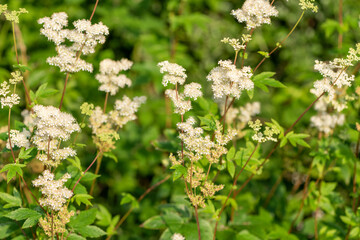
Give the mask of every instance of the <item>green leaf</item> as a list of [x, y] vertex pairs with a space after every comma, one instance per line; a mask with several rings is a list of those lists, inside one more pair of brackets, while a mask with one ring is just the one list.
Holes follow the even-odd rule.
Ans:
[[173, 173], [173, 181], [174, 181], [183, 176], [186, 176], [187, 172], [187, 169], [182, 165], [180, 164], [176, 164], [174, 165], [169, 169], [174, 169], [175, 171]]
[[103, 156], [106, 157], [107, 157], [114, 160], [117, 164], [118, 160], [118, 159], [114, 153], [110, 152], [103, 153]]
[[268, 92], [268, 86], [278, 88], [285, 88], [286, 86], [279, 81], [278, 81], [273, 78], [272, 77], [276, 74], [273, 72], [263, 72], [253, 77], [253, 81], [255, 86], [261, 88], [263, 91]]
[[243, 230], [236, 235], [236, 240], [260, 240], [259, 238], [254, 235], [248, 232], [250, 231], [247, 230]]
[[73, 166], [80, 170], [81, 173], [82, 171], [82, 169], [80, 160], [76, 155], [74, 159], [69, 158], [65, 159], [70, 162]]
[[36, 151], [35, 147], [31, 147], [33, 148], [30, 148], [26, 150], [25, 148], [21, 148], [20, 151], [19, 155], [18, 156], [19, 159], [28, 159], [32, 157], [36, 157], [32, 154], [30, 154], [34, 149], [35, 151], [34, 150], [34, 154]]
[[31, 217], [27, 219], [26, 219], [22, 227], [23, 228], [28, 228], [33, 226], [37, 224], [39, 220], [40, 217]]
[[267, 58], [271, 57], [269, 56], [269, 52], [262, 51], [258, 51], [258, 53], [266, 58]]
[[122, 198], [120, 204], [121, 205], [125, 205], [123, 204], [131, 203], [132, 208], [138, 208], [139, 206], [139, 204], [135, 197], [128, 193], [124, 193], [122, 194]]
[[5, 207], [3, 208], [20, 207], [22, 203], [21, 198], [18, 198], [9, 194], [1, 192], [0, 193], [0, 198], [4, 201], [8, 203], [2, 207]]
[[[296, 134], [292, 131], [291, 131], [283, 138], [285, 138], [290, 142], [292, 146], [296, 147], [296, 145], [299, 145], [310, 148], [310, 146], [302, 139], [311, 136], [307, 134]], [[285, 143], [286, 145], [286, 142]]]
[[253, 98], [254, 94], [254, 89], [250, 89], [252, 90], [247, 90], [247, 94], [248, 94], [250, 100]]
[[228, 152], [226, 156], [227, 160], [231, 160], [234, 159], [235, 155], [235, 148], [233, 147], [231, 147]]
[[4, 215], [8, 218], [18, 221], [30, 218], [34, 218], [39, 219], [41, 216], [42, 215], [38, 212], [34, 210], [27, 208], [20, 208], [16, 210], [11, 212], [6, 215]]
[[112, 217], [110, 213], [104, 206], [99, 204], [98, 206], [99, 210], [96, 215], [96, 219], [99, 220], [95, 223], [100, 226], [105, 227], [110, 225], [112, 220]]
[[74, 230], [80, 234], [85, 237], [96, 238], [106, 235], [106, 232], [99, 228], [100, 227], [92, 226], [85, 226], [83, 227], [79, 227]]
[[20, 64], [17, 64], [13, 65], [13, 68], [18, 69], [22, 72], [29, 71], [31, 71], [31, 68], [25, 65]]
[[8, 184], [10, 180], [18, 174], [21, 176], [23, 175], [22, 169], [20, 169], [26, 166], [25, 164], [12, 163], [14, 164], [8, 164], [3, 167], [0, 171], [0, 173], [3, 172], [7, 171], [7, 182]]
[[213, 131], [217, 129], [216, 126], [216, 122], [214, 116], [210, 114], [209, 114], [204, 117], [199, 117], [201, 116], [197, 117], [200, 119], [200, 127], [201, 125], [203, 129], [207, 131]]
[[4, 132], [0, 133], [0, 140], [5, 141], [7, 141], [8, 137], [8, 133], [7, 132]]
[[71, 233], [67, 238], [67, 240], [85, 240], [87, 239], [83, 237], [74, 233]]
[[102, 175], [98, 175], [90, 172], [86, 172], [81, 179], [82, 182], [87, 182], [92, 181], [97, 178], [101, 176]]
[[183, 219], [179, 216], [175, 214], [171, 214], [170, 212], [170, 214], [162, 215], [155, 216], [148, 219], [140, 226], [144, 227], [146, 229], [164, 229], [168, 227], [172, 228], [174, 226], [180, 225], [183, 223]]
[[77, 228], [86, 226], [91, 224], [95, 221], [97, 210], [96, 208], [93, 208], [88, 210], [82, 211], [77, 215], [76, 216], [72, 216], [69, 223], [68, 222], [68, 226], [75, 229]]
[[227, 169], [231, 177], [234, 178], [235, 172], [235, 166], [232, 160], [227, 160]]
[[41, 98], [46, 98], [55, 94], [59, 91], [55, 89], [46, 89], [47, 85], [47, 83], [45, 83], [41, 85], [38, 89], [35, 94], [35, 97], [36, 99]]
[[93, 199], [93, 197], [91, 195], [87, 194], [77, 194], [71, 199], [72, 203], [75, 199], [75, 201], [80, 207], [81, 203], [82, 203], [87, 206], [92, 206], [92, 204], [89, 200]]

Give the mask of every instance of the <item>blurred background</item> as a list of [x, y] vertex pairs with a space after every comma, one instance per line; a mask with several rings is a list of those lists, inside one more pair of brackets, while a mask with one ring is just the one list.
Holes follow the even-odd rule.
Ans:
[[[140, 109], [137, 120], [129, 123], [120, 131], [120, 138], [112, 156], [104, 157], [100, 171], [101, 176], [95, 189], [93, 204], [103, 204], [114, 215], [123, 214], [129, 206], [120, 206], [121, 193], [128, 192], [138, 198], [150, 185], [160, 180], [170, 172], [167, 167], [169, 145], [173, 147], [168, 140], [169, 129], [174, 129], [180, 117], [171, 114], [164, 98], [164, 88], [161, 84], [162, 77], [157, 66], [158, 62], [166, 60], [180, 64], [186, 68], [189, 82], [199, 82], [203, 87], [205, 99], [212, 101], [211, 85], [206, 81], [206, 76], [219, 60], [234, 59], [234, 53], [231, 47], [220, 42], [224, 37], [239, 38], [248, 31], [230, 15], [231, 10], [240, 8], [244, 1], [200, 0], [100, 0], [92, 22], [102, 22], [109, 27], [110, 33], [104, 45], [98, 47], [94, 54], [81, 57], [94, 65], [94, 73], [82, 72], [71, 75], [68, 85], [63, 110], [72, 113], [80, 122], [82, 118], [78, 107], [85, 101], [100, 106], [104, 104], [105, 93], [98, 91], [99, 84], [95, 77], [98, 72], [100, 61], [106, 58], [117, 60], [127, 58], [134, 62], [134, 66], [127, 74], [133, 81], [133, 85], [120, 91], [117, 95], [109, 98], [109, 106], [125, 94], [131, 97], [144, 95], [149, 99]], [[319, 12], [315, 14], [307, 11], [296, 30], [279, 50], [266, 60], [259, 70], [276, 72], [275, 78], [288, 87], [283, 89], [271, 89], [268, 93], [256, 89], [252, 100], [245, 94], [235, 103], [236, 108], [250, 101], [260, 101], [261, 105], [260, 119], [276, 119], [283, 127], [288, 127], [315, 98], [308, 92], [315, 80], [320, 79], [320, 75], [313, 70], [314, 60], [331, 60], [336, 57], [345, 56], [349, 48], [360, 41], [358, 0], [343, 0], [343, 23], [339, 22], [339, 0], [318, 0]], [[20, 23], [16, 29], [20, 51], [21, 63], [30, 67], [31, 71], [27, 72], [27, 85], [34, 91], [42, 84], [47, 82], [49, 87], [59, 89], [59, 93], [51, 98], [39, 102], [45, 105], [58, 105], [60, 99], [65, 77], [57, 68], [46, 64], [46, 58], [55, 55], [55, 46], [40, 34], [40, 26], [36, 21], [55, 12], [66, 12], [69, 17], [69, 27], [74, 20], [90, 17], [95, 1], [85, 0], [42, 0], [15, 0], [5, 1], [1, 0], [0, 4], [8, 4], [8, 9], [26, 8], [30, 13], [20, 16]], [[249, 58], [245, 60], [245, 65], [254, 68], [263, 57], [258, 51], [271, 51], [287, 34], [297, 21], [302, 12], [296, 0], [275, 0], [274, 4], [279, 12], [279, 18], [272, 18], [272, 24], [256, 29], [247, 50]], [[182, 185], [170, 180], [153, 192], [141, 203], [141, 207], [131, 215], [121, 228], [121, 235], [112, 239], [158, 239], [161, 233], [139, 228], [140, 224], [150, 217], [158, 213], [160, 204], [170, 202], [184, 191]], [[303, 162], [309, 160], [309, 150], [299, 153], [298, 149], [289, 148], [274, 157], [274, 161], [268, 165], [265, 173], [246, 190], [253, 193], [252, 199], [259, 199], [263, 197], [262, 192], [268, 192], [271, 185], [262, 183], [276, 181], [278, 175], [287, 167], [291, 171], [301, 171]], [[11, 24], [0, 18], [0, 82], [9, 78], [12, 67], [16, 62], [12, 39]], [[90, 136], [90, 130], [86, 127], [79, 136], [78, 141], [87, 145], [77, 151], [83, 167], [88, 165], [97, 152]], [[305, 132], [312, 135], [317, 131], [309, 127], [309, 118], [315, 113], [312, 109], [296, 128], [296, 132]], [[348, 123], [354, 123], [358, 114], [351, 105], [346, 112]], [[21, 120], [21, 112], [25, 107], [24, 103], [13, 110], [13, 119]], [[271, 207], [280, 219], [285, 210], [277, 204]], [[7, 124], [7, 111], [0, 111], [0, 122], [2, 126]], [[286, 166], [277, 158], [281, 155], [281, 159], [291, 159], [290, 166]], [[284, 202], [286, 195], [279, 195], [275, 202]], [[0, 190], [4, 190], [7, 184], [1, 179]], [[284, 192], [291, 180], [281, 185]], [[218, 181], [227, 182], [230, 178], [225, 176]], [[196, 114], [196, 103], [194, 112], [189, 115]]]

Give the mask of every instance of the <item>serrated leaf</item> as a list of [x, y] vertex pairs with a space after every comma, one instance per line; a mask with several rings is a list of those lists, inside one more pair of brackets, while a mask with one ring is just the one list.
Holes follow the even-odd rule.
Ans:
[[36, 148], [33, 147], [28, 149], [22, 148], [21, 147], [18, 157], [20, 159], [28, 159], [34, 156], [30, 154], [32, 153], [31, 152]]
[[88, 210], [82, 211], [77, 215], [70, 218], [70, 223], [69, 221], [68, 226], [75, 229], [76, 228], [83, 227], [91, 224], [95, 221], [97, 210], [96, 208], [93, 208]]
[[233, 178], [235, 173], [235, 166], [232, 160], [227, 160], [227, 169], [231, 177]]
[[276, 74], [273, 72], [263, 72], [253, 77], [253, 81], [255, 86], [261, 88], [263, 91], [268, 92], [268, 88], [267, 86], [278, 88], [285, 88], [286, 86], [279, 81], [278, 81], [273, 78], [272, 77]]
[[172, 227], [180, 225], [184, 223], [183, 219], [178, 215], [170, 213], [171, 214], [160, 215], [152, 217], [146, 220], [141, 226], [145, 228], [146, 229], [164, 229], [167, 227], [173, 228]]
[[67, 240], [85, 240], [87, 239], [83, 237], [74, 233], [71, 233], [67, 238]]
[[22, 169], [20, 168], [27, 166], [24, 164], [12, 163], [14, 164], [8, 164], [3, 167], [0, 171], [0, 173], [3, 172], [7, 171], [7, 183], [14, 177], [18, 174], [21, 176], [23, 175]]
[[76, 203], [80, 206], [82, 203], [87, 206], [92, 206], [92, 204], [89, 200], [93, 199], [93, 197], [91, 195], [87, 194], [77, 194], [70, 200], [74, 201], [74, 199]]
[[38, 212], [34, 210], [27, 208], [20, 208], [7, 214], [5, 216], [8, 218], [18, 221], [30, 218], [35, 218], [39, 219], [41, 216], [42, 215]]
[[139, 204], [136, 198], [130, 194], [128, 193], [124, 193], [122, 194], [122, 198], [120, 204], [121, 205], [122, 205], [126, 204], [131, 203], [132, 208], [138, 208], [139, 206]]
[[98, 205], [99, 210], [96, 215], [96, 219], [99, 220], [95, 223], [100, 226], [105, 227], [110, 225], [112, 220], [112, 217], [109, 211], [102, 205]]
[[235, 155], [235, 148], [233, 147], [231, 147], [228, 152], [226, 156], [227, 159], [230, 160], [234, 159]]
[[81, 173], [82, 171], [82, 169], [80, 159], [76, 156], [75, 155], [74, 159], [69, 158], [65, 159], [70, 162], [73, 166], [80, 170]]
[[106, 235], [106, 232], [99, 228], [100, 227], [92, 226], [85, 226], [83, 227], [79, 227], [74, 230], [80, 234], [85, 237], [96, 238]]
[[174, 165], [169, 169], [174, 169], [175, 171], [173, 173], [173, 181], [174, 181], [183, 176], [186, 176], [187, 172], [187, 169], [182, 165], [180, 164], [176, 164]]
[[21, 199], [6, 193], [0, 192], [0, 198], [4, 201], [8, 203], [9, 204], [4, 205], [4, 208], [19, 207], [21, 206]]
[[25, 220], [24, 224], [22, 226], [23, 229], [31, 227], [37, 224], [41, 216], [39, 217], [31, 217]]
[[103, 156], [106, 157], [107, 157], [114, 160], [117, 164], [118, 160], [118, 159], [114, 153], [110, 152], [103, 153]]
[[47, 83], [45, 83], [41, 85], [38, 89], [35, 94], [35, 98], [45, 98], [50, 96], [53, 95], [59, 91], [56, 89], [46, 89], [47, 85]]

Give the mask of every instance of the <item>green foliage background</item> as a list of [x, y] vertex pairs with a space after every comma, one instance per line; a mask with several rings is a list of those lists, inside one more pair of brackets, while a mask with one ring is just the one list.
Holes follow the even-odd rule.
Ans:
[[[128, 123], [122, 130], [113, 157], [104, 157], [93, 200], [94, 205], [102, 204], [113, 215], [123, 215], [130, 206], [119, 204], [125, 191], [138, 198], [150, 185], [155, 183], [171, 172], [166, 165], [168, 153], [158, 148], [169, 143], [168, 134], [179, 120], [178, 116], [169, 114], [165, 105], [164, 92], [157, 63], [164, 60], [170, 60], [187, 68], [188, 80], [202, 84], [207, 102], [212, 100], [212, 91], [205, 77], [220, 59], [233, 59], [234, 54], [231, 48], [219, 42], [224, 37], [239, 38], [244, 31], [244, 24], [238, 24], [229, 11], [242, 7], [243, 1], [199, 0], [100, 0], [93, 22], [101, 21], [110, 28], [110, 33], [104, 45], [98, 48], [95, 54], [85, 58], [94, 65], [94, 73], [81, 72], [71, 76], [67, 90], [63, 110], [70, 112], [80, 120], [79, 107], [85, 101], [103, 106], [105, 94], [98, 91], [98, 83], [94, 76], [98, 71], [99, 62], [104, 58], [119, 59], [126, 57], [135, 62], [129, 73], [134, 85], [119, 93], [116, 97], [146, 95], [148, 99], [145, 105], [140, 108], [137, 121]], [[319, 146], [317, 131], [309, 126], [309, 118], [316, 113], [311, 109], [294, 131], [312, 135], [306, 140], [312, 149], [288, 145], [278, 150], [260, 176], [255, 177], [238, 198], [239, 214], [233, 226], [234, 231], [239, 232], [245, 229], [259, 237], [259, 228], [265, 231], [276, 226], [288, 226], [289, 214], [299, 207], [301, 195], [292, 193], [294, 175], [305, 175], [316, 148], [324, 148], [325, 154], [336, 161], [337, 170], [329, 174], [325, 180], [331, 182], [337, 182], [336, 191], [338, 195], [330, 197], [333, 206], [346, 204], [350, 206], [351, 178], [354, 158], [351, 152], [358, 137], [353, 125], [359, 118], [359, 102], [357, 99], [345, 112], [347, 121], [344, 127], [336, 129], [331, 141], [323, 139]], [[275, 119], [286, 129], [314, 99], [309, 90], [320, 75], [313, 70], [314, 60], [327, 60], [346, 55], [348, 49], [360, 41], [358, 0], [344, 0], [344, 26], [338, 24], [338, 0], [318, 0], [319, 13], [306, 12], [299, 26], [280, 50], [267, 60], [260, 70], [276, 72], [275, 78], [288, 87], [283, 89], [272, 89], [267, 93], [256, 88], [253, 101], [261, 101], [260, 119]], [[78, 0], [50, 1], [24, 0], [11, 0], [0, 4], [8, 4], [9, 9], [26, 8], [30, 13], [22, 16], [19, 25], [26, 50], [26, 59], [30, 68], [27, 83], [33, 91], [46, 81], [51, 88], [59, 89], [59, 93], [50, 99], [44, 99], [39, 103], [58, 105], [65, 77], [58, 69], [47, 65], [46, 58], [55, 55], [54, 45], [39, 34], [40, 25], [35, 21], [54, 12], [65, 11], [69, 16], [69, 22], [78, 19], [89, 18], [95, 1]], [[184, 187], [180, 182], [169, 180], [151, 193], [130, 216], [113, 239], [158, 239], [163, 232], [150, 230], [140, 226], [146, 220], [165, 211], [167, 204], [183, 201]], [[272, 24], [257, 29], [248, 47], [249, 56], [245, 64], [254, 68], [263, 57], [256, 51], [270, 51], [291, 29], [301, 14], [297, 1], [274, 0], [280, 16], [272, 19]], [[8, 79], [15, 61], [10, 24], [0, 19], [0, 82]], [[90, 130], [86, 128], [77, 141], [87, 145], [77, 153], [82, 165], [85, 169], [97, 153], [90, 137]], [[336, 213], [333, 218], [324, 220], [322, 224], [337, 231], [337, 236], [345, 236], [346, 226]], [[304, 230], [295, 233], [299, 239], [310, 239], [313, 234], [310, 206], [305, 213]], [[272, 186], [282, 173], [283, 179], [268, 206], [264, 208], [264, 202]], [[231, 177], [223, 173], [219, 178], [219, 182], [227, 184], [223, 196], [228, 193]], [[218, 239], [232, 239], [233, 230], [221, 230]], [[21, 120], [20, 113], [24, 105], [13, 109], [13, 119]], [[242, 106], [250, 100], [245, 93], [234, 105]], [[5, 110], [0, 112], [0, 123], [5, 126], [7, 122]], [[342, 47], [338, 48], [338, 33], [344, 34]], [[205, 111], [196, 106], [192, 114], [203, 115]], [[0, 191], [7, 192], [6, 181], [0, 181]], [[272, 145], [267, 143], [262, 150], [265, 156]], [[29, 170], [24, 174], [33, 179], [36, 175]], [[240, 183], [246, 179], [248, 173], [239, 178]], [[237, 147], [245, 147], [244, 142], [239, 142]], [[117, 98], [111, 97], [109, 103], [113, 103]], [[355, 93], [354, 86], [347, 92]], [[317, 176], [315, 171], [311, 177], [316, 180]], [[250, 222], [250, 226], [245, 226], [243, 222]], [[328, 236], [321, 239], [336, 239]], [[243, 237], [236, 239], [253, 239]], [[357, 77], [355, 86], [359, 84]], [[339, 210], [339, 215], [345, 215]], [[276, 237], [268, 239], [281, 239]]]

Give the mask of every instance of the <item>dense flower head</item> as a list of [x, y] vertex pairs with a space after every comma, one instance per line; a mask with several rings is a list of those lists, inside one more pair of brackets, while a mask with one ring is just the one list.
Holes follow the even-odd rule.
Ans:
[[241, 107], [239, 108], [240, 112], [239, 120], [242, 122], [246, 123], [252, 119], [250, 118], [260, 113], [260, 102], [254, 102], [252, 103], [248, 103], [243, 107]]
[[70, 190], [63, 186], [66, 181], [71, 178], [70, 174], [66, 173], [58, 180], [54, 180], [54, 174], [49, 171], [50, 170], [45, 170], [38, 178], [32, 181], [32, 182], [35, 187], [39, 187], [42, 193], [43, 197], [39, 201], [41, 206], [45, 207], [49, 207], [51, 210], [58, 211], [63, 207], [66, 202], [73, 194]]
[[133, 101], [128, 97], [127, 96], [123, 96], [122, 100], [116, 100], [115, 103], [114, 110], [109, 113], [110, 118], [117, 126], [122, 127], [128, 122], [137, 119], [136, 113], [142, 104], [146, 102], [146, 97], [144, 96], [138, 97], [134, 97]]
[[19, 8], [19, 10], [16, 10], [4, 12], [4, 13], [6, 20], [11, 21], [9, 22], [19, 23], [19, 15], [24, 13], [28, 13], [28, 11], [24, 8]]
[[15, 105], [18, 105], [20, 102], [20, 98], [17, 94], [13, 93], [13, 94], [1, 98], [1, 106], [2, 108], [6, 106], [10, 108], [11, 108]]
[[252, 29], [260, 26], [263, 24], [270, 24], [271, 22], [270, 17], [278, 15], [278, 11], [267, 0], [246, 0], [241, 9], [233, 10], [232, 10], [231, 14], [236, 18], [238, 22], [246, 22], [247, 29]]
[[170, 98], [173, 103], [175, 107], [175, 108], [174, 112], [178, 114], [183, 115], [187, 112], [191, 110], [191, 104], [190, 100], [185, 100], [185, 96], [183, 94], [179, 94], [176, 90], [171, 89], [167, 89], [165, 92], [165, 95]]
[[235, 65], [233, 64], [231, 60], [219, 60], [219, 66], [212, 69], [208, 76], [207, 75], [207, 80], [213, 82], [212, 87], [213, 92], [215, 98], [221, 98], [225, 96], [230, 96], [234, 97], [238, 99], [240, 97], [242, 90], [250, 90], [254, 88], [254, 84], [251, 79], [252, 75], [251, 68], [249, 67], [244, 67], [241, 69], [237, 69]]
[[171, 238], [171, 240], [185, 240], [185, 237], [179, 233], [174, 233]]
[[0, 15], [5, 11], [7, 10], [7, 4], [0, 4]]
[[[58, 54], [57, 56], [48, 58], [47, 61], [50, 65], [54, 65], [59, 67], [61, 72], [69, 72], [71, 73], [81, 71], [87, 71], [92, 72], [92, 65], [80, 59], [80, 52], [85, 55], [95, 52], [95, 47], [99, 44], [103, 44], [105, 41], [105, 36], [109, 34], [109, 31], [107, 26], [100, 22], [92, 25], [89, 20], [78, 20], [72, 23], [76, 29], [64, 29], [68, 26], [67, 14], [63, 12], [55, 13], [50, 17], [45, 17], [38, 20], [38, 23], [43, 25], [43, 28], [39, 31], [57, 46], [56, 49]], [[65, 43], [65, 42], [67, 40], [72, 43], [69, 47]]]
[[317, 128], [319, 132], [322, 132], [329, 135], [338, 124], [340, 126], [344, 124], [345, 120], [345, 115], [343, 114], [336, 113], [334, 114], [330, 114], [326, 112], [318, 112], [320, 113], [316, 115], [311, 117], [310, 122], [311, 120], [311, 126]]
[[274, 125], [270, 126], [272, 127], [266, 126], [263, 132], [261, 132], [261, 130], [263, 125], [258, 118], [255, 122], [251, 121], [248, 122], [250, 128], [252, 128], [255, 132], [255, 133], [252, 137], [253, 140], [258, 142], [260, 143], [268, 141], [272, 141], [277, 142], [277, 138], [273, 135], [277, 135], [280, 134], [280, 129], [279, 129]]
[[318, 11], [318, 7], [314, 4], [315, 0], [300, 0], [299, 5], [300, 5], [302, 10], [306, 10], [309, 9], [314, 12], [316, 13]]
[[23, 79], [23, 78], [20, 71], [16, 71], [11, 73], [12, 78], [9, 79], [9, 83], [11, 84], [15, 84], [14, 85], [24, 80]]
[[239, 39], [231, 38], [225, 38], [221, 40], [222, 43], [226, 43], [233, 47], [233, 48], [236, 52], [241, 50], [244, 49], [245, 49], [245, 45], [241, 44]]
[[42, 228], [47, 236], [51, 237], [53, 233], [54, 234], [61, 234], [65, 232], [66, 232], [66, 226], [65, 226], [69, 221], [70, 223], [70, 218], [75, 215], [74, 211], [70, 211], [70, 213], [67, 209], [67, 207], [65, 204], [57, 213], [53, 213], [52, 217], [49, 215], [47, 215], [43, 218], [39, 219], [39, 223]]
[[7, 141], [6, 148], [10, 149], [11, 147], [15, 146], [21, 148], [23, 147], [27, 149], [30, 148], [30, 144], [29, 140], [31, 133], [27, 130], [24, 128], [21, 132], [17, 130], [11, 130], [10, 133], [10, 137], [12, 146], [10, 146], [10, 144], [9, 140]]
[[184, 96], [188, 97], [194, 100], [197, 100], [197, 98], [202, 96], [201, 85], [197, 83], [192, 83], [184, 85]]
[[162, 73], [166, 73], [163, 78], [162, 84], [165, 86], [169, 83], [176, 85], [177, 84], [183, 85], [184, 84], [187, 77], [186, 73], [185, 72], [186, 70], [181, 66], [175, 63], [169, 63], [168, 61], [164, 61], [157, 64], [160, 68], [160, 72]]
[[92, 64], [88, 63], [84, 60], [79, 58], [76, 53], [68, 47], [63, 45], [56, 46], [56, 50], [58, 54], [57, 56], [47, 58], [47, 64], [59, 67], [61, 72], [67, 72], [72, 73], [81, 71], [85, 71], [92, 72], [93, 68]]
[[71, 133], [80, 131], [80, 128], [75, 119], [72, 115], [67, 113], [61, 112], [58, 108], [51, 106], [35, 105], [33, 108], [34, 114], [36, 115], [35, 122], [36, 130], [35, 135], [36, 135], [45, 139], [58, 139], [64, 141], [69, 140]]
[[108, 92], [112, 95], [114, 95], [118, 92], [119, 88], [124, 88], [127, 84], [127, 86], [131, 86], [131, 80], [128, 78], [123, 74], [119, 74], [120, 71], [125, 71], [131, 68], [132, 64], [133, 64], [130, 60], [126, 59], [122, 59], [119, 61], [114, 61], [110, 59], [104, 59], [104, 60], [100, 62], [100, 74], [96, 74], [96, 79], [102, 84], [99, 88], [100, 91]]

